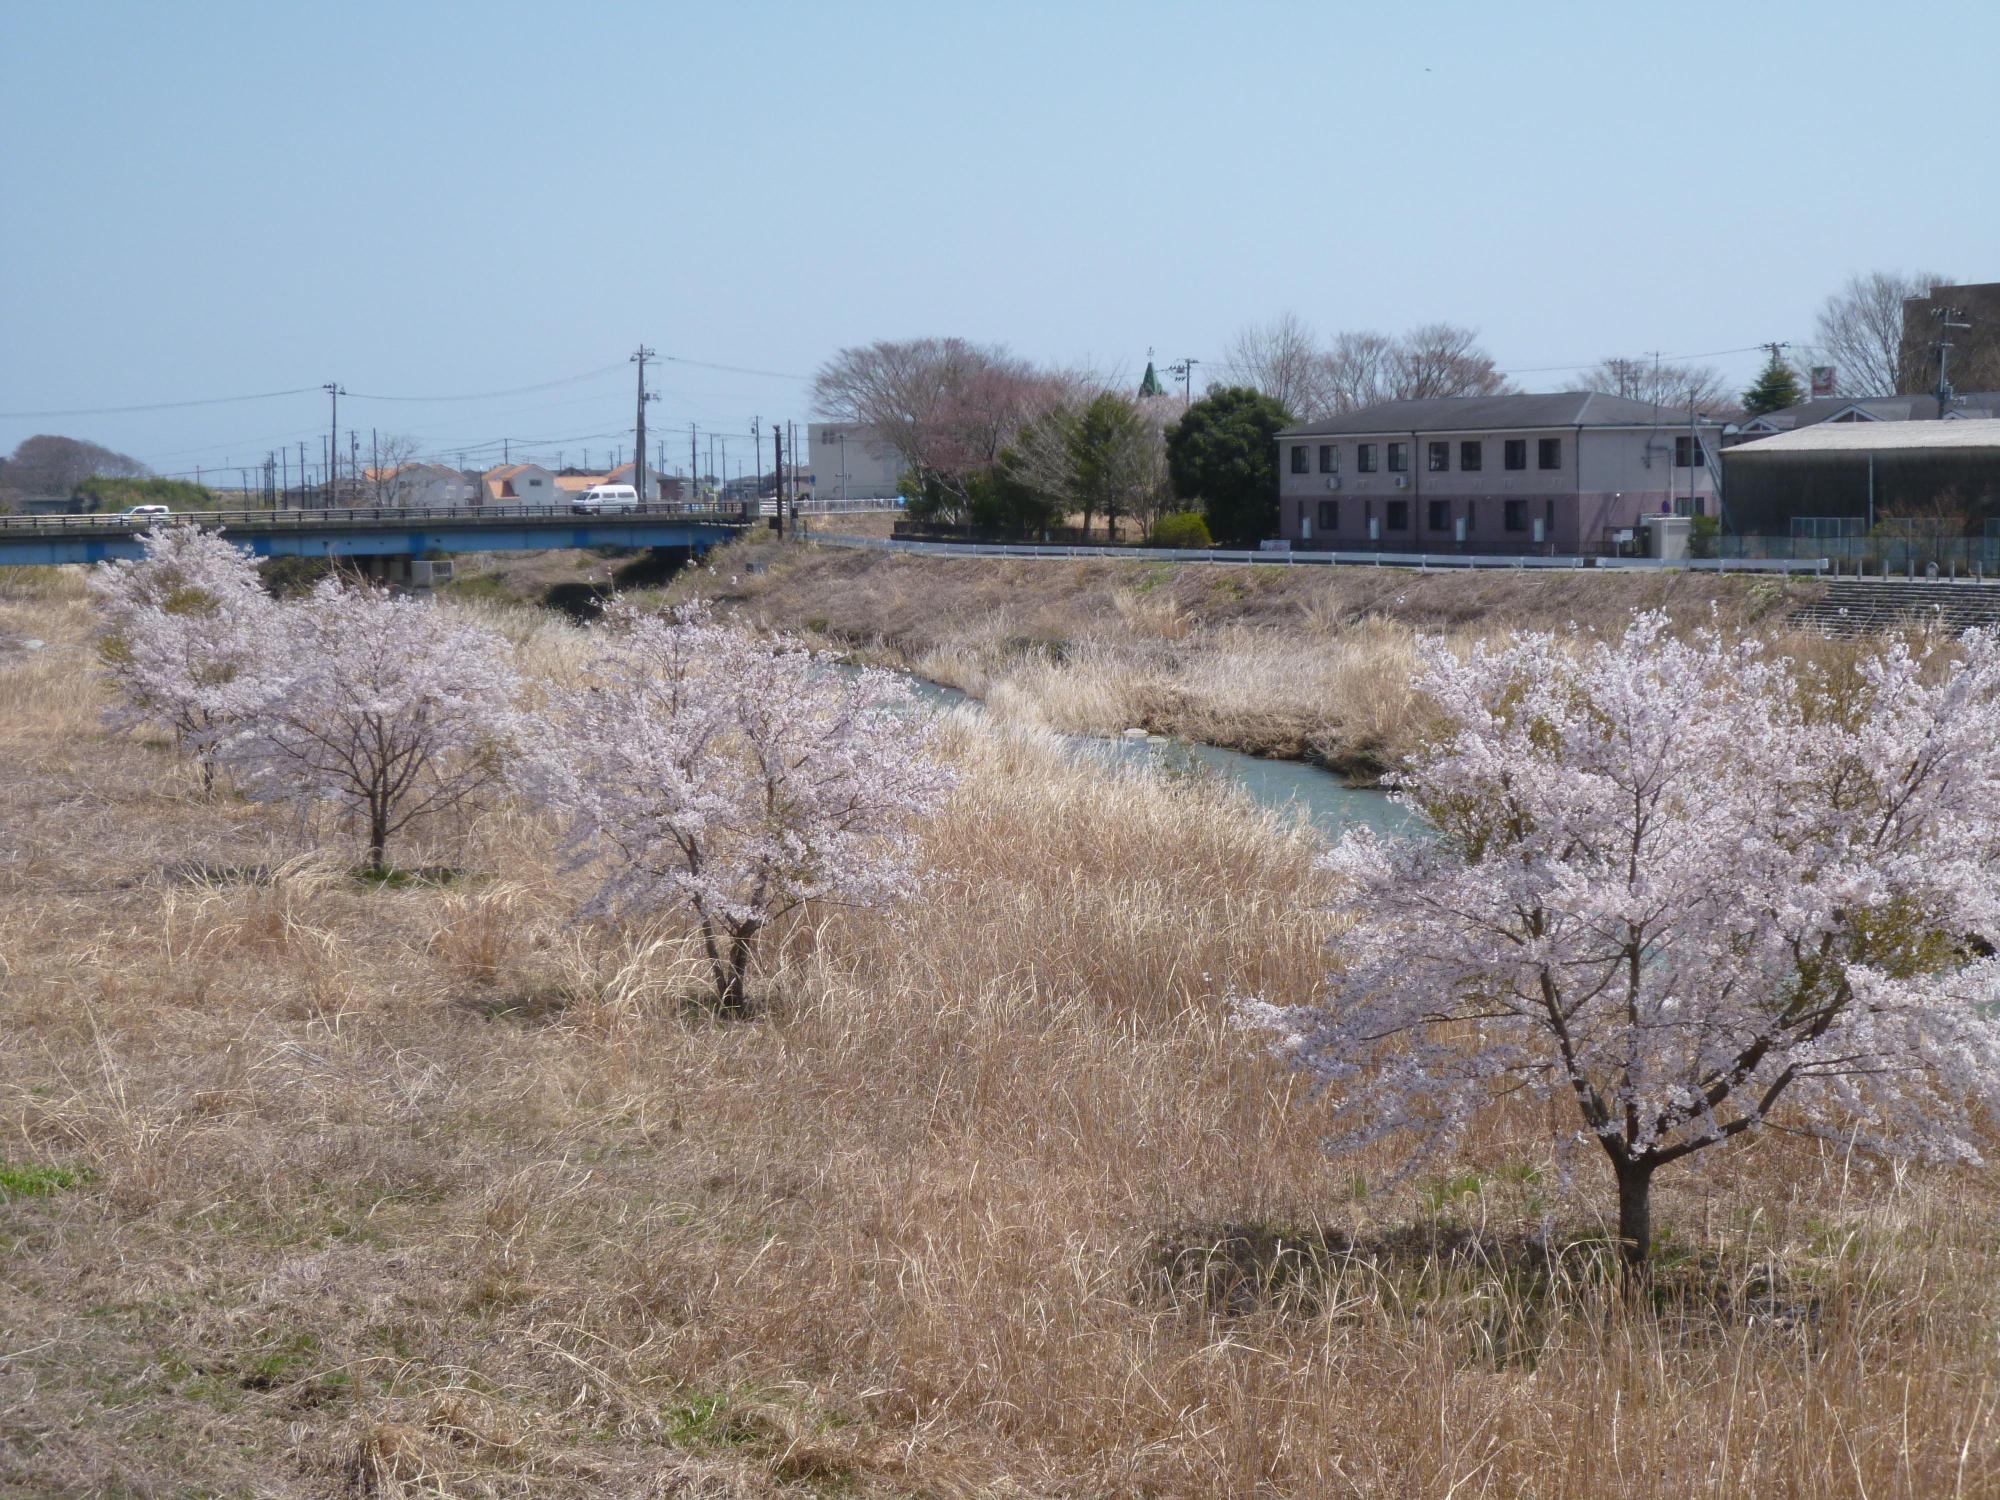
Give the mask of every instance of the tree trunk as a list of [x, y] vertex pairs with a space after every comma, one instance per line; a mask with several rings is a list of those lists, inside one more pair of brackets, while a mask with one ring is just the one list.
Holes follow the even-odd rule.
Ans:
[[380, 875], [386, 872], [385, 854], [387, 833], [386, 816], [382, 811], [370, 812], [369, 861], [368, 869], [371, 874]]
[[1619, 1205], [1619, 1235], [1622, 1264], [1630, 1284], [1632, 1279], [1642, 1276], [1650, 1253], [1651, 1236], [1650, 1215], [1650, 1186], [1655, 1164], [1648, 1162], [1619, 1161], [1616, 1165]]
[[719, 967], [721, 1009], [727, 1014], [740, 1014], [747, 1009], [747, 981], [754, 930], [731, 929], [726, 964]]

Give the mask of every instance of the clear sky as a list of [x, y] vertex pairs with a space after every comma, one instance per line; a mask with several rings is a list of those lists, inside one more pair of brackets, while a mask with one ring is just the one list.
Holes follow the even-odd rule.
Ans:
[[[1148, 355], [1217, 359], [1234, 328], [1291, 309], [1324, 331], [1462, 321], [1532, 390], [1571, 386], [1570, 370], [1608, 354], [1692, 354], [1809, 337], [1816, 306], [1850, 271], [1931, 267], [1967, 280], [2000, 280], [2000, 174], [1991, 152], [2000, 3], [1821, 4], [1171, 3], [444, 3], [440, 0], [0, 0], [0, 448], [48, 430], [99, 440], [170, 472], [258, 463], [267, 449], [304, 440], [316, 463], [329, 379], [345, 383], [341, 427], [381, 428], [481, 462], [504, 435], [551, 459], [630, 442], [630, 351], [642, 340], [668, 355], [654, 418], [686, 448], [686, 430], [746, 432], [751, 418], [807, 418], [805, 376], [843, 344], [949, 332], [1137, 376]], [[295, 390], [310, 393], [152, 412], [11, 416]], [[568, 383], [484, 400], [386, 401], [513, 390]], [[1710, 360], [1747, 379], [1754, 354]]]

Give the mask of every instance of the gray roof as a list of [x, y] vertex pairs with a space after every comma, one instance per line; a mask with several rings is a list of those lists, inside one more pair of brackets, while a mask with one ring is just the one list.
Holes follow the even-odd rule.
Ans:
[[[1815, 398], [1750, 419], [1744, 423], [1762, 422], [1780, 431], [1792, 431], [1825, 421], [1850, 408], [1858, 409], [1880, 421], [1934, 420], [1938, 414], [1938, 401], [1933, 393], [1862, 397], [1842, 396]], [[1966, 392], [1955, 395], [1951, 410], [1962, 415], [2000, 408], [2000, 393]]]
[[1568, 427], [1684, 426], [1688, 417], [1684, 410], [1602, 393], [1576, 392], [1433, 398], [1385, 402], [1283, 429], [1278, 436], [1358, 435]]
[[1791, 453], [1881, 453], [1920, 450], [2000, 450], [2000, 420], [1953, 420], [1920, 419], [1907, 421], [1824, 422], [1742, 443], [1722, 451], [1725, 462], [1744, 457], [1776, 456]]

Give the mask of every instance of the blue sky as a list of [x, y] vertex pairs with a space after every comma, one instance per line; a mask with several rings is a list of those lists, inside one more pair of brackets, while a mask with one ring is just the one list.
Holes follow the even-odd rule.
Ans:
[[[0, 414], [124, 406], [346, 384], [341, 425], [398, 432], [482, 460], [502, 435], [602, 453], [631, 422], [628, 352], [641, 340], [686, 362], [662, 367], [655, 421], [679, 436], [809, 415], [803, 377], [842, 345], [927, 332], [1003, 342], [1032, 358], [1139, 373], [1147, 356], [1217, 358], [1236, 327], [1290, 309], [1324, 330], [1462, 321], [1531, 389], [1571, 385], [1562, 369], [1615, 353], [1697, 353], [1809, 337], [1816, 306], [1850, 271], [1928, 266], [1971, 280], [2000, 280], [2000, 199], [1988, 161], [2000, 6], [1947, 1], [1904, 12], [1839, 0], [1807, 5], [998, 3], [994, 4], [259, 3], [7, 0], [0, 9]], [[0, 416], [0, 453], [37, 430], [91, 437], [173, 472], [257, 463], [268, 448], [305, 439], [316, 462], [327, 402], [316, 390], [279, 399], [94, 415]], [[579, 376], [560, 387], [481, 400], [381, 401], [509, 391]], [[1711, 361], [1747, 379], [1755, 354]]]

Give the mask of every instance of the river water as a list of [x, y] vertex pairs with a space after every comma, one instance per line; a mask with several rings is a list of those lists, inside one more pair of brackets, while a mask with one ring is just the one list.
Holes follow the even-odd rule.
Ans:
[[[1300, 813], [1329, 839], [1335, 839], [1350, 828], [1367, 827], [1385, 835], [1406, 836], [1421, 828], [1421, 820], [1381, 791], [1353, 787], [1331, 772], [1304, 763], [1264, 759], [1221, 748], [1153, 737], [1069, 737], [1080, 754], [1099, 758], [1115, 766], [1135, 766], [1165, 775], [1207, 772], [1242, 789], [1254, 804], [1283, 813]], [[960, 691], [914, 676], [910, 679], [919, 697], [941, 707], [980, 706], [977, 700]]]

